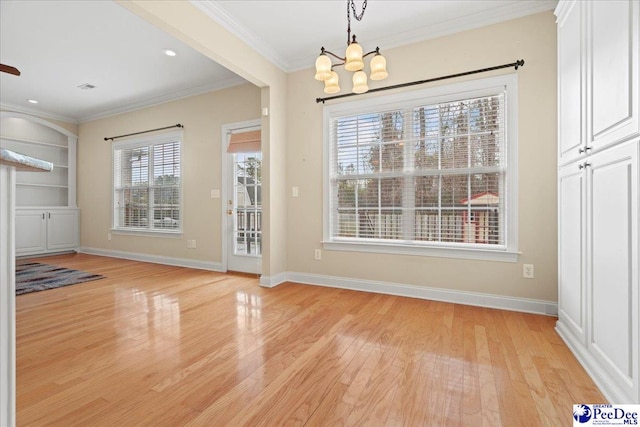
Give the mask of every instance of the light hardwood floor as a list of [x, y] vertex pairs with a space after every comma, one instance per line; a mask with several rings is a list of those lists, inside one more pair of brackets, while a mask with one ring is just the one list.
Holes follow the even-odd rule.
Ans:
[[260, 426], [298, 425], [319, 426], [458, 426], [572, 426], [572, 404], [605, 402], [603, 397], [553, 329], [556, 318], [415, 299], [287, 283], [272, 289], [260, 288], [256, 278], [79, 254], [40, 258], [41, 262], [102, 274], [106, 279], [17, 296], [17, 418], [19, 426]]

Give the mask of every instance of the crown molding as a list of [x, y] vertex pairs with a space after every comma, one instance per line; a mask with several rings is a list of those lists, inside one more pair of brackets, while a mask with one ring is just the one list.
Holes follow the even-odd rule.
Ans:
[[106, 110], [99, 113], [79, 118], [78, 123], [83, 123], [116, 115], [134, 111], [186, 98], [224, 89], [240, 85], [247, 82], [238, 76], [222, 80], [215, 83], [179, 91], [170, 92], [159, 96], [146, 99], [142, 101], [127, 104], [126, 106]]
[[[368, 43], [382, 45], [387, 49], [397, 47], [444, 36], [534, 14], [552, 10], [557, 6], [559, 0], [526, 0], [495, 7], [480, 13], [440, 22], [438, 24], [398, 33], [378, 41], [369, 39]], [[263, 41], [251, 31], [242, 25], [219, 6], [220, 0], [191, 0], [191, 3], [259, 53], [272, 63], [285, 72], [292, 72], [310, 68], [317, 55], [313, 53], [308, 57], [290, 58], [286, 59], [277, 53], [275, 49]]]
[[[368, 40], [362, 39], [362, 42], [368, 45], [379, 45], [382, 50], [398, 47], [478, 28], [547, 11], [553, 11], [557, 4], [558, 0], [547, 0], [533, 1], [529, 0], [506, 4], [478, 13], [440, 22], [436, 24], [402, 32], [377, 40], [373, 39]], [[284, 69], [287, 73], [311, 68], [316, 57], [316, 52], [311, 52], [308, 57], [291, 59], [287, 62], [288, 67]], [[237, 35], [234, 28], [225, 27]]]
[[491, 25], [547, 11], [552, 11], [558, 2], [554, 0], [546, 0], [544, 1], [525, 1], [507, 4], [477, 13], [446, 21], [424, 28], [398, 33], [392, 36], [385, 38], [384, 43], [385, 47], [398, 47], [404, 45], [418, 42]]
[[66, 116], [49, 113], [38, 109], [21, 106], [4, 102], [0, 102], [0, 110], [5, 111], [10, 111], [27, 114], [32, 116], [36, 116], [42, 118], [60, 121], [72, 124], [80, 124], [77, 118]]
[[252, 32], [237, 21], [218, 5], [219, 0], [190, 0], [193, 5], [249, 46], [258, 52], [274, 65], [286, 73], [291, 70], [291, 63], [276, 52], [271, 46], [264, 42]]

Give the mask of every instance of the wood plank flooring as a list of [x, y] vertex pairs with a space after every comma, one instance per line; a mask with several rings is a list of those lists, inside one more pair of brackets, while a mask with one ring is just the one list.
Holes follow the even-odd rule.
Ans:
[[79, 254], [42, 258], [38, 261], [105, 275], [106, 279], [17, 296], [17, 420], [19, 426], [340, 426], [572, 426], [572, 403], [602, 403], [606, 401], [553, 329], [556, 318], [415, 299], [287, 283], [272, 289], [263, 289], [252, 276], [225, 274]]

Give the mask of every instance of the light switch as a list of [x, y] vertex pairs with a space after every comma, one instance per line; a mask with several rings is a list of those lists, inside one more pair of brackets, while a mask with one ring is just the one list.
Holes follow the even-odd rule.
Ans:
[[218, 189], [212, 189], [211, 192], [211, 198], [214, 199], [219, 199], [221, 196], [220, 190]]
[[299, 197], [299, 188], [297, 186], [293, 186], [295, 187], [292, 187], [292, 197]]

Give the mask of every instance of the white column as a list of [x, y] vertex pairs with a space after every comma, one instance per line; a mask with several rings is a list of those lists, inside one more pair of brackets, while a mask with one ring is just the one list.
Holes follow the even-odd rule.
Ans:
[[0, 425], [10, 427], [15, 426], [15, 399], [16, 391], [15, 386], [16, 382], [15, 363], [15, 240], [14, 236], [15, 224], [15, 168], [0, 164]]

